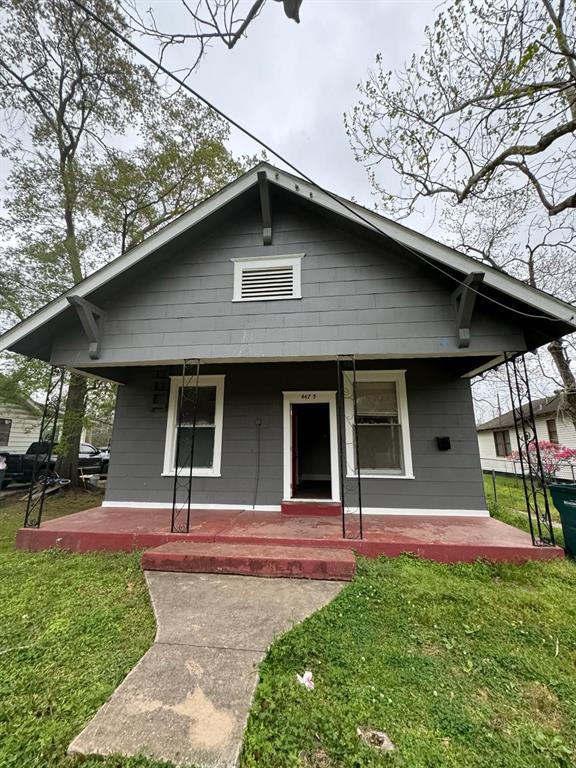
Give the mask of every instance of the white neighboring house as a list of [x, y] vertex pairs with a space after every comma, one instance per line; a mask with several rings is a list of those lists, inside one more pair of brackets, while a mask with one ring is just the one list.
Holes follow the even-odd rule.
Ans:
[[0, 394], [0, 452], [19, 453], [24, 453], [32, 442], [38, 440], [42, 413], [41, 407], [25, 396], [12, 396], [8, 398]]
[[[486, 471], [495, 471], [508, 474], [521, 474], [520, 463], [509, 458], [511, 452], [518, 450], [518, 446], [512, 410], [477, 426], [477, 431], [482, 469]], [[570, 418], [560, 410], [560, 395], [537, 399], [532, 402], [535, 418], [538, 441], [548, 441], [562, 446], [576, 449], [576, 428]], [[576, 463], [567, 462], [558, 473], [559, 478], [576, 481]]]

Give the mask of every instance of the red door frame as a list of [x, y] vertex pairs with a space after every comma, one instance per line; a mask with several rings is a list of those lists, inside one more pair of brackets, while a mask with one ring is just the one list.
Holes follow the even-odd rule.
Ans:
[[294, 498], [298, 482], [298, 419], [296, 406], [297, 404], [292, 403], [291, 406], [291, 498]]

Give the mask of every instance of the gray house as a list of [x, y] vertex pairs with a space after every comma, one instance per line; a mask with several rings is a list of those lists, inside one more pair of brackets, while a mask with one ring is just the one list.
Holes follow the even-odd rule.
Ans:
[[[361, 471], [364, 512], [392, 514], [487, 515], [469, 379], [501, 363], [505, 352], [525, 352], [576, 329], [575, 308], [388, 219], [328, 193], [264, 162], [200, 205], [109, 264], [5, 334], [0, 347], [120, 384], [112, 441], [112, 454], [105, 505], [140, 508], [171, 507], [175, 474], [190, 472], [176, 457], [188, 453], [193, 439], [192, 507], [279, 510], [283, 503], [340, 504], [343, 481]], [[355, 366], [356, 398], [351, 397]], [[338, 360], [345, 372], [337, 378]]]

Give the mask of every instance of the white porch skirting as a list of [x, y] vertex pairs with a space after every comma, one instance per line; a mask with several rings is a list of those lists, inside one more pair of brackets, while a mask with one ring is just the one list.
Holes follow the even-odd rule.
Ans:
[[[476, 517], [489, 517], [489, 511], [485, 509], [449, 509], [405, 508], [363, 507], [363, 514], [384, 515], [415, 516]], [[190, 509], [237, 510], [253, 509], [257, 511], [281, 511], [281, 505], [259, 505], [221, 504], [209, 504], [191, 503]], [[115, 501], [107, 500], [102, 503], [102, 507], [121, 507], [137, 509], [172, 509], [172, 502], [151, 502]]]

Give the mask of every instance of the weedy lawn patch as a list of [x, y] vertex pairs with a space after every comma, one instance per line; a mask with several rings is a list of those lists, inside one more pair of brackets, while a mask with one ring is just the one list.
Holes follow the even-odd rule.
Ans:
[[[473, 768], [568, 767], [576, 763], [576, 566], [568, 560], [518, 566], [478, 564], [449, 566], [404, 557], [360, 562], [357, 577], [333, 603], [275, 642], [261, 668], [261, 679], [247, 729], [242, 760], [243, 768], [352, 768], [382, 766]], [[154, 622], [137, 555], [117, 554], [72, 555], [58, 552], [28, 553], [13, 550], [14, 536], [22, 518], [22, 504], [0, 507], [0, 766], [8, 768], [163, 768], [167, 765], [141, 758], [72, 759], [65, 756], [67, 745], [148, 648], [153, 639]], [[85, 495], [68, 493], [47, 500], [47, 516], [70, 513], [99, 502]], [[386, 754], [357, 733], [382, 730], [396, 747]], [[511, 493], [509, 507], [500, 502], [499, 515], [520, 514], [521, 502]], [[305, 669], [313, 672], [315, 687], [310, 691], [295, 678]]]
[[[0, 506], [0, 744], [0, 765], [4, 768], [61, 768], [80, 764], [80, 760], [65, 757], [68, 744], [111, 693], [151, 644], [154, 634], [154, 621], [137, 554], [100, 554], [78, 555], [56, 552], [29, 553], [14, 550], [13, 541], [23, 516], [23, 503], [15, 502]], [[47, 499], [46, 518], [67, 514], [98, 504], [100, 499], [82, 493], [63, 493]], [[139, 759], [110, 758], [81, 761], [85, 768], [161, 768], [161, 763]]]
[[[449, 566], [404, 557], [391, 560], [361, 561], [357, 578], [327, 607], [279, 640], [271, 649], [261, 669], [261, 680], [248, 726], [242, 762], [243, 768], [303, 766], [352, 766], [477, 767], [567, 766], [576, 764], [576, 569], [571, 562], [530, 563], [522, 566], [477, 564]], [[384, 731], [397, 748], [384, 755], [357, 737], [357, 727]], [[304, 668], [314, 671], [315, 689], [309, 692], [296, 682], [295, 671]]]

